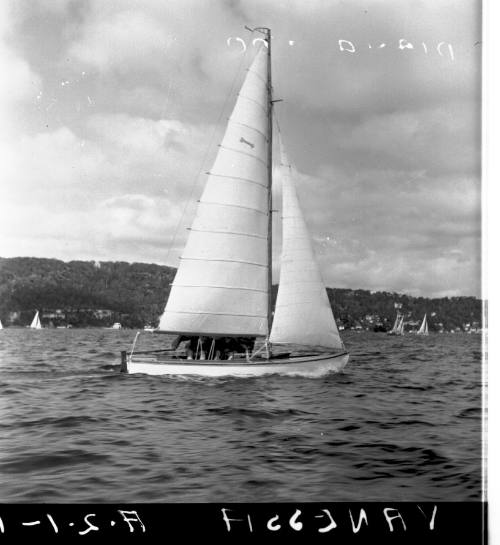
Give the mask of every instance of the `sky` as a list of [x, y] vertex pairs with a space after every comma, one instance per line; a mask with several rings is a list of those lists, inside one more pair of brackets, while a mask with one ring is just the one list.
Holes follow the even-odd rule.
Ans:
[[[243, 27], [268, 26], [273, 30], [273, 94], [284, 101], [275, 106], [289, 156], [297, 171], [297, 189], [326, 284], [332, 287], [392, 291], [427, 297], [481, 295], [481, 72], [481, 10], [480, 1], [432, 0], [113, 0], [18, 0], [0, 2], [0, 64], [3, 74], [0, 89], [0, 257], [24, 256], [156, 263], [177, 266], [198, 199], [244, 75], [255, 51], [252, 34]], [[275, 226], [275, 282], [279, 271], [279, 221]], [[278, 204], [280, 172], [277, 168], [275, 197]]]

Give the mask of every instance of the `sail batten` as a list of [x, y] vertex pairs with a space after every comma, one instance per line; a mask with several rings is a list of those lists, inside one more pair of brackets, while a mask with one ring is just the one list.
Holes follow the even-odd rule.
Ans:
[[294, 174], [282, 145], [281, 150], [283, 173], [283, 185], [282, 189], [283, 209], [282, 219], [283, 241], [280, 278], [276, 305], [270, 338], [270, 343], [281, 344], [291, 344], [341, 350], [343, 346], [314, 253], [308, 230], [299, 205], [294, 180]]
[[224, 178], [241, 181], [257, 185], [267, 190], [267, 185], [261, 183], [261, 182], [254, 180], [225, 175], [209, 172], [208, 174], [213, 177], [217, 177]]
[[240, 208], [241, 209], [253, 211], [253, 212], [266, 215], [267, 217], [267, 213], [261, 210], [254, 208], [246, 206], [233, 204], [229, 203], [221, 203], [204, 201], [204, 205], [210, 205], [228, 207]]
[[185, 311], [170, 311], [172, 312], [180, 314], [197, 314], [204, 315], [227, 316], [233, 316], [259, 318], [262, 316], [260, 315], [245, 314], [239, 313], [217, 312]]
[[268, 62], [266, 49], [263, 45], [257, 53], [238, 95], [212, 168], [207, 174], [207, 181], [197, 209], [163, 315], [160, 320], [159, 330], [199, 334], [262, 336], [268, 333], [267, 303], [269, 294], [268, 279], [269, 268], [267, 231], [269, 218], [268, 203], [269, 181], [269, 141], [270, 91], [267, 84]]
[[244, 236], [267, 239], [267, 236], [252, 233], [248, 233], [231, 231], [232, 232], [224, 231], [207, 230], [201, 229], [192, 229], [190, 230], [195, 231], [201, 233], [205, 233], [224, 234], [234, 236]]
[[176, 284], [177, 287], [184, 288], [200, 288], [223, 289], [228, 289], [243, 290], [259, 292], [263, 292], [267, 293], [267, 290], [265, 290], [254, 288], [245, 287], [237, 286], [221, 286], [205, 284], [206, 285], [183, 284], [185, 285]]
[[245, 155], [263, 163], [265, 165], [267, 165], [267, 162], [259, 157], [245, 151], [227, 147], [221, 145], [220, 147], [228, 151]]
[[240, 122], [233, 119], [228, 119], [228, 123], [236, 124], [243, 127], [248, 128], [257, 133], [264, 138], [266, 145], [269, 141], [267, 135], [257, 128]]

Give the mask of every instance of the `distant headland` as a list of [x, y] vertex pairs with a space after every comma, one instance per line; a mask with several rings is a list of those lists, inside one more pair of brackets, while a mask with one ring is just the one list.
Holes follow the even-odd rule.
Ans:
[[[126, 328], [156, 327], [164, 308], [176, 270], [170, 267], [152, 264], [119, 262], [75, 261], [66, 262], [55, 259], [24, 257], [0, 258], [0, 319], [4, 327], [29, 325], [36, 310], [40, 311], [41, 323], [46, 327], [109, 327], [115, 322], [119, 322]], [[426, 313], [430, 331], [479, 331], [482, 326], [482, 301], [474, 297], [448, 297], [431, 299], [387, 292], [373, 292], [361, 289], [327, 288], [328, 295], [335, 310], [335, 316], [340, 329], [385, 331], [391, 328], [395, 317], [395, 304], [401, 304], [408, 330], [416, 329]]]

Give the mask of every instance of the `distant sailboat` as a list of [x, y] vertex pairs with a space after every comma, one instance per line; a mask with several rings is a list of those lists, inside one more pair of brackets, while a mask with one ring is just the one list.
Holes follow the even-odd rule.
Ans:
[[35, 317], [34, 318], [30, 326], [31, 329], [42, 329], [41, 321], [40, 320], [39, 315], [39, 311], [36, 311]]
[[404, 318], [403, 314], [398, 312], [393, 327], [388, 333], [390, 335], [404, 335]]
[[157, 331], [179, 335], [177, 341], [188, 340], [190, 347], [186, 354], [179, 355], [173, 350], [134, 352], [135, 342], [131, 352], [122, 352], [122, 369], [130, 373], [220, 376], [255, 376], [273, 373], [318, 375], [340, 370], [347, 364], [349, 356], [340, 337], [299, 204], [294, 181], [295, 175], [281, 145], [283, 181], [282, 225], [283, 242], [279, 288], [273, 320], [271, 291], [272, 285], [272, 136], [273, 127], [270, 30], [266, 28], [253, 29], [263, 34], [265, 39], [246, 75], [200, 200], [195, 218]]
[[1, 320], [0, 321], [0, 330], [4, 328], [3, 327]]
[[404, 321], [404, 317], [405, 316], [401, 315], [401, 318], [398, 329], [396, 334], [401, 335], [401, 336], [404, 335], [404, 328], [405, 324]]
[[420, 327], [417, 333], [419, 335], [428, 335], [428, 325], [427, 321], [426, 314], [425, 314]]

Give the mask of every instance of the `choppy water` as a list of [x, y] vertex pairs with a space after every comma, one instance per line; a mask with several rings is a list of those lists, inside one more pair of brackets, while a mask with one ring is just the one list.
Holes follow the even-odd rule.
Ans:
[[[187, 379], [119, 374], [119, 351], [129, 347], [136, 332], [103, 330], [42, 330], [6, 329], [0, 332], [0, 502], [191, 502], [234, 501], [239, 502], [417, 500], [478, 500], [481, 496], [481, 340], [479, 335], [443, 335], [392, 337], [378, 333], [345, 333], [344, 338], [352, 358], [345, 372], [317, 379], [275, 376], [251, 379]], [[139, 344], [142, 349], [159, 347], [162, 337], [144, 333]]]

